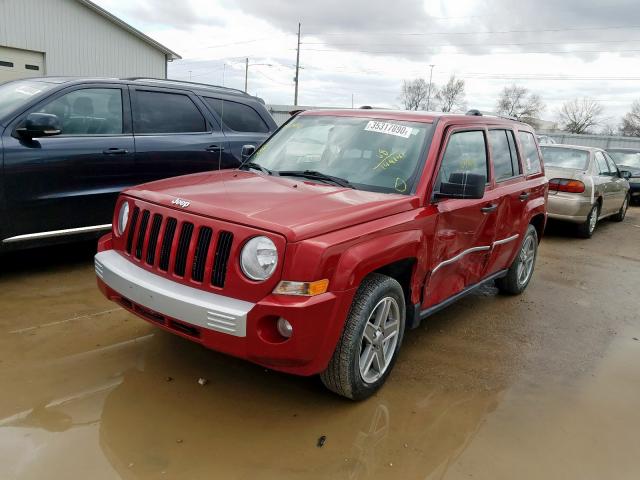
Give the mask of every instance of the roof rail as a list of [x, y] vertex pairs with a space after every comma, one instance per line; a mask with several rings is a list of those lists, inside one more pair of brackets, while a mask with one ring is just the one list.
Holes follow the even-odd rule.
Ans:
[[241, 94], [245, 96], [252, 96], [247, 93], [239, 89], [216, 85], [202, 83], [196, 82], [173, 79], [168, 79], [149, 77], [126, 77], [121, 80], [135, 81], [140, 80], [145, 80], [157, 82], [176, 83], [180, 83], [199, 86], [224, 90]]

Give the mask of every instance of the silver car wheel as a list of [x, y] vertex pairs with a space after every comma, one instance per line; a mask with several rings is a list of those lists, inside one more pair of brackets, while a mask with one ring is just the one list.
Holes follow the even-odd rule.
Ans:
[[598, 218], [598, 214], [599, 210], [597, 206], [592, 209], [592, 210], [590, 214], [589, 221], [589, 233], [592, 233], [595, 229], [597, 224]]
[[368, 319], [362, 336], [359, 360], [359, 369], [362, 380], [367, 383], [373, 383], [383, 376], [392, 361], [398, 341], [400, 329], [400, 309], [396, 300], [391, 297], [385, 297], [375, 305]]
[[533, 236], [528, 236], [523, 243], [519, 255], [520, 262], [517, 268], [517, 279], [520, 286], [526, 285], [530, 278], [533, 271], [536, 253], [536, 242]]

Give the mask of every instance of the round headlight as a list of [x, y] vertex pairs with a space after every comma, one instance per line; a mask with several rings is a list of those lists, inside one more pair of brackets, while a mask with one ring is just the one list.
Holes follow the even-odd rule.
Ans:
[[116, 228], [116, 232], [119, 236], [123, 234], [127, 226], [129, 215], [129, 203], [125, 200], [120, 207], [118, 214]]
[[276, 268], [278, 260], [278, 256], [276, 247], [272, 240], [263, 236], [251, 238], [244, 246], [241, 253], [241, 267], [243, 272], [250, 280], [261, 281], [268, 279], [274, 272]]

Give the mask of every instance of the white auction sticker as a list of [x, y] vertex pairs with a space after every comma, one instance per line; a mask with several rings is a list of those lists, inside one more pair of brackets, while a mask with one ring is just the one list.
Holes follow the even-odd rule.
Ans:
[[384, 122], [376, 121], [369, 121], [366, 126], [364, 130], [367, 131], [375, 132], [397, 136], [405, 138], [409, 138], [412, 133], [413, 129], [402, 125]]

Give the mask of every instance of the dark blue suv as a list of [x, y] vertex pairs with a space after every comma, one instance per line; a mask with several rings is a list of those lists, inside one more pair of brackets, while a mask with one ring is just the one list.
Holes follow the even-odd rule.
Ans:
[[129, 186], [163, 178], [204, 171], [238, 167], [244, 146], [261, 144], [277, 127], [261, 100], [238, 90], [179, 81], [137, 78], [107, 79], [45, 78], [21, 80], [0, 84], [0, 162], [3, 168], [0, 177], [0, 251], [12, 247], [25, 247], [52, 241], [64, 241], [109, 228], [116, 197], [121, 190]]

